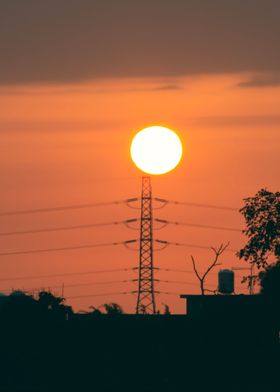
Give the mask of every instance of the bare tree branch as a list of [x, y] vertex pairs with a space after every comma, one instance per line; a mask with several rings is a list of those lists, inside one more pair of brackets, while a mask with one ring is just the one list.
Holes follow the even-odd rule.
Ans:
[[192, 262], [194, 271], [199, 280], [201, 280], [201, 278], [196, 268], [194, 257], [191, 255]]
[[214, 268], [218, 261], [220, 255], [226, 250], [229, 245], [229, 243], [228, 243], [225, 245], [221, 244], [218, 248], [211, 247], [212, 250], [214, 251], [215, 255], [214, 261], [212, 263], [208, 268], [202, 277], [202, 279], [206, 279], [205, 278], [210, 271]]
[[229, 241], [226, 245], [222, 244], [218, 247], [216, 249], [215, 247], [211, 247], [215, 255], [215, 257], [213, 261], [202, 276], [201, 277], [196, 267], [196, 265], [194, 257], [192, 255], [191, 257], [193, 268], [194, 271], [200, 283], [201, 293], [203, 296], [205, 291], [211, 291], [205, 289], [204, 286], [205, 279], [211, 270], [216, 266], [220, 256], [227, 248], [229, 245]]

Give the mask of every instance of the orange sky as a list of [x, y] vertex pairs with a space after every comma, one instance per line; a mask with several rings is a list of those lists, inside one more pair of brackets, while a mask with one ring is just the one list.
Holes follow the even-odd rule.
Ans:
[[[184, 144], [184, 157], [178, 168], [169, 174], [153, 178], [153, 196], [176, 200], [238, 207], [242, 206], [242, 198], [253, 195], [263, 186], [275, 192], [279, 183], [279, 165], [280, 87], [245, 87], [241, 83], [254, 75], [247, 73], [181, 77], [100, 79], [92, 83], [14, 85], [0, 88], [0, 149], [1, 211], [25, 209], [117, 200], [140, 196], [141, 175], [132, 163], [129, 154], [130, 142], [135, 132], [146, 126], [158, 124], [170, 127], [178, 132]], [[1, 278], [138, 267], [138, 253], [119, 246], [31, 255], [1, 256], [0, 273]], [[0, 237], [2, 252], [78, 245], [82, 244], [118, 241], [139, 237], [139, 233], [121, 226], [115, 226], [73, 231], [5, 237]], [[138, 218], [139, 211], [120, 205], [65, 212], [1, 217], [0, 232]], [[135, 283], [104, 284], [71, 288], [66, 285], [132, 279], [138, 278], [135, 273], [129, 271], [104, 274], [1, 282], [0, 289], [62, 286], [64, 282], [66, 297], [91, 294], [137, 290]], [[205, 224], [243, 228], [242, 216], [234, 212], [170, 205], [155, 212], [155, 216], [166, 219]], [[238, 249], [244, 241], [239, 233], [187, 227], [170, 227], [154, 233], [155, 237], [166, 240], [213, 246], [226, 241], [231, 241], [231, 248]], [[164, 268], [191, 270], [190, 253], [197, 258], [201, 271], [205, 268], [212, 256], [209, 250], [170, 247], [163, 251], [155, 253], [155, 265]], [[159, 290], [180, 293], [198, 293], [198, 285], [193, 273], [158, 272], [159, 279], [189, 282], [185, 285], [161, 283]], [[119, 302], [127, 312], [135, 310], [135, 296], [81, 297], [67, 301], [77, 309], [87, 309], [89, 305], [98, 305], [111, 301]], [[160, 295], [157, 300], [160, 309], [163, 303], [169, 304], [172, 312], [184, 312], [184, 302], [176, 296]], [[237, 261], [233, 253], [225, 253], [222, 258], [223, 268], [245, 264]], [[216, 274], [209, 276], [209, 283], [216, 286]], [[237, 278], [238, 293], [241, 279]]]

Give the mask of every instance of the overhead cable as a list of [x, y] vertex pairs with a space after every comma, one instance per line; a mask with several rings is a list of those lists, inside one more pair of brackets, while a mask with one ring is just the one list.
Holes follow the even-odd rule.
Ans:
[[199, 284], [192, 282], [177, 281], [167, 280], [163, 280], [161, 279], [157, 281], [160, 283], [167, 283], [178, 284], [189, 285], [196, 286]]
[[132, 198], [128, 199], [120, 200], [105, 202], [89, 203], [83, 204], [79, 204], [69, 205], [54, 207], [49, 207], [32, 209], [20, 210], [16, 210], [4, 211], [0, 212], [0, 216], [9, 216], [16, 215], [33, 214], [38, 213], [53, 212], [70, 210], [81, 209], [99, 207], [113, 205], [125, 204], [136, 201], [139, 199], [137, 198]]
[[[0, 232], [0, 237], [3, 236], [26, 235], [31, 234], [37, 234], [50, 232], [67, 231], [82, 229], [88, 229], [96, 227], [119, 225], [124, 225], [130, 229], [139, 231], [139, 228], [130, 226], [131, 223], [139, 222], [139, 218], [132, 218], [130, 219], [115, 221], [105, 222], [76, 225], [56, 227], [45, 228], [35, 229], [21, 230], [6, 232]], [[154, 229], [162, 229], [170, 224], [175, 225], [194, 227], [219, 230], [227, 231], [242, 232], [242, 230], [237, 228], [214, 226], [210, 225], [196, 224], [184, 222], [171, 221], [169, 220], [159, 218], [155, 218], [154, 221], [162, 224], [161, 227]]]
[[[177, 272], [181, 273], [194, 274], [194, 271], [192, 270], [173, 269], [167, 268], [156, 268], [160, 271], [169, 272]], [[210, 272], [206, 275], [216, 275], [217, 277], [217, 273], [213, 272]], [[238, 274], [234, 273], [235, 276], [238, 277], [243, 277], [243, 275]]]
[[[33, 288], [35, 287], [29, 288], [23, 288], [22, 290], [27, 292], [36, 291], [34, 292], [40, 291], [51, 290], [65, 288], [87, 287], [91, 286], [100, 285], [116, 284], [134, 282], [132, 281], [134, 280], [130, 279], [128, 280], [124, 280], [106, 281], [102, 281], [92, 282], [82, 283], [66, 284], [51, 286], [53, 285], [42, 285], [41, 287]], [[0, 290], [0, 292], [5, 292], [10, 291], [12, 290]]]
[[[210, 246], [198, 245], [186, 243], [181, 243], [168, 241], [164, 240], [156, 239], [154, 241], [161, 244], [166, 245], [170, 245], [182, 247], [187, 247], [201, 249], [211, 249], [214, 248]], [[236, 253], [238, 251], [236, 250], [227, 248], [225, 251], [230, 252]]]
[[138, 219], [134, 218], [135, 219], [130, 219], [119, 221], [103, 222], [99, 223], [85, 224], [81, 225], [65, 226], [59, 227], [45, 228], [39, 229], [23, 230], [7, 232], [0, 232], [0, 236], [4, 236], [21, 235], [39, 233], [52, 232], [63, 231], [81, 229], [86, 229], [96, 227], [106, 226], [113, 225], [120, 225], [122, 224], [127, 226], [128, 224], [133, 223], [138, 221]]
[[62, 251], [76, 250], [83, 249], [88, 249], [97, 247], [112, 246], [122, 245], [126, 246], [127, 244], [137, 242], [137, 240], [129, 240], [125, 241], [107, 243], [91, 244], [84, 245], [74, 246], [55, 248], [50, 248], [40, 249], [21, 251], [5, 252], [0, 253], [0, 256], [7, 256], [18, 255], [31, 254], [44, 253]]
[[183, 222], [172, 221], [158, 218], [155, 218], [154, 221], [160, 223], [162, 223], [164, 226], [162, 228], [169, 224], [176, 225], [185, 226], [202, 228], [209, 229], [220, 230], [227, 231], [242, 232], [242, 230], [240, 229], [230, 227], [214, 226], [212, 225], [198, 224]]
[[159, 291], [158, 294], [173, 295], [180, 296], [182, 293], [173, 292]]
[[[165, 283], [185, 285], [197, 286], [198, 288], [199, 284], [197, 281], [197, 283], [193, 282], [185, 281], [165, 280], [163, 280], [159, 279], [158, 282], [161, 283]], [[205, 285], [211, 287], [216, 287], [217, 289], [218, 284], [209, 283], [205, 283]], [[235, 286], [235, 288], [240, 290], [243, 289], [243, 288], [239, 286]]]
[[[7, 216], [20, 215], [40, 213], [51, 212], [65, 211], [70, 210], [91, 208], [98, 207], [113, 205], [125, 204], [132, 208], [140, 209], [138, 207], [134, 207], [129, 204], [140, 200], [137, 196], [133, 198], [104, 202], [88, 203], [80, 204], [66, 205], [54, 207], [45, 207], [32, 209], [0, 211], [0, 216]], [[167, 199], [155, 197], [154, 200], [163, 204], [164, 205], [157, 207], [159, 208], [163, 208], [166, 204], [184, 205], [201, 208], [206, 208], [224, 210], [235, 211], [239, 211], [239, 209], [235, 207], [217, 205], [198, 203], [188, 202], [184, 202]], [[156, 207], [153, 209], [158, 209]]]
[[130, 271], [138, 269], [138, 267], [134, 267], [132, 268], [122, 268], [118, 269], [100, 270], [93, 270], [80, 272], [60, 273], [56, 274], [36, 275], [17, 277], [0, 278], [0, 281], [9, 281], [28, 280], [32, 280], [50, 278], [77, 276], [87, 275], [94, 274], [101, 274], [110, 273], [121, 272]]
[[217, 205], [207, 204], [198, 203], [188, 202], [184, 202], [172, 200], [161, 198], [155, 197], [154, 200], [158, 202], [165, 204], [163, 205], [172, 204], [179, 205], [183, 205], [200, 208], [216, 209], [221, 210], [225, 210], [238, 212], [239, 210], [238, 208], [234, 207]]
[[103, 293], [93, 294], [80, 295], [72, 296], [66, 296], [67, 299], [75, 299], [91, 297], [105, 296], [118, 295], [123, 295], [132, 294], [135, 292], [131, 291], [127, 291], [123, 292], [117, 292]]

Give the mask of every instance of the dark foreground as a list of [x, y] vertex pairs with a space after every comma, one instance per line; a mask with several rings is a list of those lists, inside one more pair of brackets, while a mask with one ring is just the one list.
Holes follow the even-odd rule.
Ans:
[[52, 317], [39, 317], [34, 320], [19, 314], [11, 318], [1, 317], [0, 367], [1, 371], [0, 391], [44, 391], [48, 392], [61, 391], [171, 391], [228, 391], [241, 392], [276, 391], [280, 390], [279, 373], [279, 347], [276, 330], [271, 323], [261, 317], [238, 319], [222, 316], [213, 318], [209, 317], [191, 320], [184, 316], [140, 316], [118, 315], [114, 316], [102, 315], [75, 315], [67, 321]]

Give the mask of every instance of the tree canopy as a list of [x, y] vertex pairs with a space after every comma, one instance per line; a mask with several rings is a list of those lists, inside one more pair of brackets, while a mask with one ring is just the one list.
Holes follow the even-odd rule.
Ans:
[[260, 272], [259, 276], [261, 287], [261, 293], [265, 295], [267, 297], [273, 299], [280, 304], [280, 263], [274, 263], [266, 268], [266, 270]]
[[245, 218], [246, 226], [245, 230], [242, 231], [248, 238], [247, 244], [238, 253], [239, 257], [257, 265], [259, 269], [261, 267], [266, 268], [270, 257], [272, 257], [273, 261], [280, 262], [280, 192], [271, 192], [265, 189], [261, 189], [255, 196], [244, 199], [245, 205], [240, 211]]
[[108, 315], [112, 315], [123, 314], [123, 310], [120, 305], [119, 305], [116, 303], [110, 303], [108, 304], [104, 304], [103, 306], [105, 310]]

